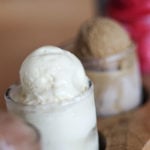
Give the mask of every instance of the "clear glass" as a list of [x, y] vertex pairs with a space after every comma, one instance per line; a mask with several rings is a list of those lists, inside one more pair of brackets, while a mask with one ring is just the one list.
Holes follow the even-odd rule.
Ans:
[[32, 125], [23, 121], [23, 120], [15, 116], [5, 112], [0, 112], [0, 150], [41, 150], [40, 139], [40, 135], [37, 129]]
[[73, 99], [67, 101], [67, 103], [52, 103], [44, 105], [25, 105], [18, 103], [17, 103], [10, 97], [10, 93], [14, 91], [17, 87], [19, 85], [14, 85], [10, 87], [7, 91], [5, 96], [7, 107], [9, 111], [19, 115], [32, 124], [33, 124], [40, 130], [42, 138], [42, 149], [45, 150], [98, 150], [98, 138], [96, 118], [96, 113], [94, 99], [93, 88], [92, 84], [90, 84], [89, 89], [84, 93], [80, 96], [76, 97]]
[[133, 43], [130, 47], [125, 50], [121, 51], [121, 53], [113, 55], [109, 57], [102, 59], [83, 59], [82, 61], [88, 75], [94, 83], [95, 97], [96, 101], [96, 105], [97, 115], [100, 116], [106, 116], [118, 114], [132, 109], [135, 108], [140, 104], [141, 100], [141, 78], [137, 59], [135, 51], [135, 47]]

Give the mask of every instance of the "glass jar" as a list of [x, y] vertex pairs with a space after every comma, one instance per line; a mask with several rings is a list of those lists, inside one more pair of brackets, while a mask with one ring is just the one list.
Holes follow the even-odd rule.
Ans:
[[100, 59], [82, 59], [82, 61], [88, 75], [94, 83], [95, 91], [96, 107], [97, 111], [97, 115], [106, 116], [114, 115], [123, 112], [130, 110], [136, 107], [140, 104], [141, 100], [141, 78], [138, 64], [137, 57], [135, 51], [135, 46], [136, 45], [132, 44], [127, 49], [120, 52], [111, 56]]
[[11, 114], [4, 112], [0, 112], [0, 150], [41, 150], [40, 139], [40, 135], [38, 131], [34, 126]]
[[65, 102], [58, 102], [41, 105], [26, 105], [15, 102], [12, 98], [11, 94], [17, 90], [18, 85], [14, 85], [9, 88], [6, 93], [5, 98], [8, 111], [12, 112], [22, 117], [29, 122], [37, 127], [41, 133], [42, 141], [42, 149], [45, 150], [85, 150], [98, 150], [98, 139], [96, 119], [96, 112], [95, 108], [93, 86], [90, 81], [89, 86], [89, 88], [83, 93], [79, 96]]

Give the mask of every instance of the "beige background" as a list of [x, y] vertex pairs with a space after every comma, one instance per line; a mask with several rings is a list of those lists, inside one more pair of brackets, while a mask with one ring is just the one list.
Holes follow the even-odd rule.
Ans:
[[3, 95], [8, 86], [18, 80], [19, 68], [23, 60], [27, 54], [36, 48], [40, 46], [49, 44], [58, 45], [74, 37], [76, 34], [80, 26], [83, 22], [89, 18], [94, 15], [94, 0], [23, 0], [0, 0], [0, 72], [0, 108], [4, 107], [4, 102]]

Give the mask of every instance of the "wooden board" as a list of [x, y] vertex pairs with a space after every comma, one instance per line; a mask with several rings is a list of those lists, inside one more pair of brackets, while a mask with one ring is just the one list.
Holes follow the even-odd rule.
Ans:
[[143, 147], [150, 138], [150, 102], [148, 102], [142, 107], [136, 110], [123, 114], [116, 116], [111, 117], [102, 119], [98, 119], [98, 127], [101, 132], [102, 132], [106, 139], [106, 150], [142, 150]]

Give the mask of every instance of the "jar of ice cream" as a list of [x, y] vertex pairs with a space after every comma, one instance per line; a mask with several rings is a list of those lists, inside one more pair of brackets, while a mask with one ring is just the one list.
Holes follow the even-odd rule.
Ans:
[[95, 18], [88, 21], [82, 26], [74, 46], [74, 52], [81, 60], [85, 68], [88, 75], [94, 83], [95, 87], [95, 96], [97, 112], [97, 116], [108, 116], [118, 114], [136, 108], [140, 104], [141, 100], [141, 78], [139, 68], [138, 60], [136, 54], [136, 47], [130, 38], [125, 30], [115, 21], [111, 19], [103, 17]]
[[50, 46], [45, 46], [35, 51], [28, 56], [23, 63], [20, 70], [20, 79], [21, 83], [12, 85], [7, 91], [5, 97], [8, 111], [16, 114], [22, 117], [27, 121], [36, 126], [39, 130], [41, 134], [42, 144], [42, 149], [45, 150], [84, 150], [82, 149], [91, 150], [98, 150], [99, 148], [97, 127], [96, 120], [96, 114], [93, 90], [93, 84], [86, 75], [83, 67], [80, 62], [75, 56], [68, 52], [59, 48]]

